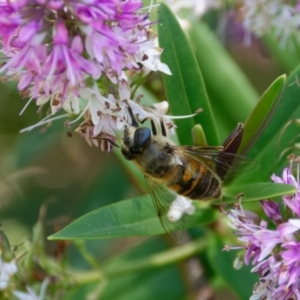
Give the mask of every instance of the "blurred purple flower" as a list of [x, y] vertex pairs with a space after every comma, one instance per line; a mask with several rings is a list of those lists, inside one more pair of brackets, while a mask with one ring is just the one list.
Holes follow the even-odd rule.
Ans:
[[252, 33], [259, 37], [267, 34], [271, 34], [279, 40], [281, 48], [286, 45], [288, 40], [294, 39], [295, 37], [299, 39], [299, 29], [300, 22], [299, 5], [298, 1], [284, 1], [262, 0], [243, 0], [236, 6], [238, 9], [238, 18], [241, 22], [246, 32], [248, 32], [245, 37], [246, 44], [251, 43], [251, 33]]
[[[243, 245], [234, 247], [226, 246], [225, 250], [234, 249], [241, 249], [245, 251], [244, 258], [244, 263], [247, 265], [252, 261], [253, 268], [251, 272], [256, 273], [260, 276], [259, 282], [255, 284], [251, 300], [274, 299], [300, 299], [300, 242], [299, 238], [300, 228], [300, 220], [299, 209], [300, 205], [299, 168], [299, 158], [290, 157], [291, 164], [290, 168], [284, 169], [282, 178], [272, 174], [272, 180], [277, 183], [281, 183], [293, 185], [298, 191], [293, 195], [287, 195], [282, 197], [284, 206], [287, 210], [283, 216], [280, 211], [280, 205], [270, 200], [265, 200], [261, 201], [262, 207], [266, 215], [275, 225], [275, 229], [268, 229], [268, 222], [263, 220], [259, 220], [258, 216], [250, 212], [244, 211], [240, 203], [233, 209], [226, 212], [230, 220], [229, 226], [235, 229], [234, 233], [238, 235], [238, 239]], [[293, 165], [297, 164], [297, 174], [296, 179], [292, 173]], [[295, 215], [298, 218], [288, 218]]]

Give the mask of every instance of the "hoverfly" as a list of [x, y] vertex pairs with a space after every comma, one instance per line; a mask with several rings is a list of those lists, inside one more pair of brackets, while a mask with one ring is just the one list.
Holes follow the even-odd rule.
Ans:
[[153, 120], [150, 119], [151, 125], [151, 130], [147, 127], [140, 127], [129, 105], [128, 110], [132, 120], [132, 124], [125, 128], [121, 150], [125, 159], [133, 161], [144, 174], [157, 214], [163, 227], [167, 232], [169, 227], [168, 223], [170, 218], [165, 217], [168, 213], [170, 206], [170, 200], [166, 200], [166, 195], [169, 189], [177, 194], [193, 200], [200, 200], [221, 199], [221, 194], [222, 182], [229, 171], [231, 171], [236, 154], [242, 139], [243, 131], [243, 124], [239, 123], [225, 141], [222, 146], [176, 146], [173, 141], [167, 137], [166, 129], [162, 119], [160, 122], [160, 128], [157, 128]]

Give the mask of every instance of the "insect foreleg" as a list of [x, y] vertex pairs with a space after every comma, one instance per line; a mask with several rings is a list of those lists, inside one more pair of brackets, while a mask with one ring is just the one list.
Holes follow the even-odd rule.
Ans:
[[[162, 136], [167, 136], [167, 134], [165, 126], [162, 119], [160, 119], [160, 123], [161, 131]], [[154, 121], [152, 120], [154, 119], [150, 119], [151, 125], [151, 127], [153, 135], [157, 135], [157, 129]]]
[[131, 126], [135, 127], [139, 127], [138, 123], [135, 116], [134, 115], [132, 110], [128, 103], [127, 104], [127, 108], [129, 113], [132, 120], [132, 122]]
[[162, 119], [160, 119], [161, 131], [161, 132], [163, 136], [167, 136], [166, 129]]
[[157, 130], [154, 122], [153, 119], [150, 120], [151, 124], [152, 134], [155, 135], [157, 135]]

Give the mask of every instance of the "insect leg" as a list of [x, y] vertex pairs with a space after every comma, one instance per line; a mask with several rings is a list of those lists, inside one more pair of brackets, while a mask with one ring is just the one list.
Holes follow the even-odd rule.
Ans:
[[134, 127], [139, 127], [138, 123], [135, 117], [131, 108], [127, 102], [127, 108], [129, 113], [132, 120], [132, 124], [130, 124]]
[[167, 136], [167, 135], [166, 131], [165, 126], [162, 119], [160, 119], [161, 131], [161, 132], [163, 136]]
[[153, 119], [150, 119], [151, 125], [151, 127], [153, 135], [157, 135], [157, 130], [154, 122]]
[[[163, 136], [167, 136], [166, 129], [162, 119], [160, 119], [161, 133]], [[153, 135], [157, 135], [157, 129], [154, 121], [152, 120], [154, 119], [150, 119], [151, 125], [151, 127]]]

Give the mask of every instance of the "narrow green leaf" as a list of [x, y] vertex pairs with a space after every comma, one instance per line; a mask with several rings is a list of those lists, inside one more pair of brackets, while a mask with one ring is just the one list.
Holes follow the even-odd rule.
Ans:
[[[283, 158], [286, 158], [287, 154], [285, 150], [294, 145], [290, 142], [299, 135], [299, 130], [297, 126], [291, 127], [291, 126], [285, 131], [283, 140], [281, 135], [282, 131], [288, 123], [290, 121], [296, 118], [299, 118], [300, 112], [300, 89], [298, 83], [297, 83], [300, 77], [300, 64], [288, 78], [281, 100], [275, 115], [269, 125], [266, 134], [270, 134], [273, 138], [271, 143], [265, 144], [263, 149], [258, 153], [256, 159], [261, 166], [261, 178], [265, 178], [270, 172], [274, 172], [283, 168], [283, 166], [289, 163], [287, 160], [282, 159], [280, 164], [278, 164], [280, 156], [283, 155]], [[263, 145], [263, 140], [260, 141]]]
[[192, 128], [193, 145], [198, 146], [207, 146], [207, 140], [204, 132], [202, 127], [199, 123]]
[[[85, 215], [75, 221], [57, 233], [56, 233], [48, 238], [52, 240], [57, 239], [100, 239], [135, 236], [146, 236], [166, 233], [162, 227], [154, 209], [151, 197], [148, 195], [139, 198], [127, 200], [112, 204], [99, 209]], [[196, 202], [192, 202], [196, 208], [196, 212], [191, 216], [185, 216], [185, 227], [188, 228], [201, 224], [206, 224], [214, 221], [217, 217], [217, 212], [212, 208], [207, 207], [203, 208], [203, 203]]]
[[[166, 299], [181, 299], [185, 293], [185, 287], [182, 281], [181, 275], [175, 265], [171, 265], [157, 270], [150, 270], [142, 272], [136, 272], [135, 274], [125, 275], [119, 278], [109, 281], [103, 293], [98, 299], [105, 300], [136, 300], [140, 299], [145, 300], [151, 300], [155, 299], [159, 300]], [[162, 288], [162, 281], [165, 286], [175, 286], [171, 290], [167, 288]], [[86, 299], [85, 297], [80, 299]]]
[[260, 183], [255, 183], [239, 185], [238, 184], [227, 186], [229, 187], [224, 187], [223, 192], [223, 201], [227, 203], [232, 203], [237, 201], [237, 196], [241, 193], [243, 193], [242, 200], [245, 201], [254, 201], [266, 199], [286, 195], [295, 194], [297, 190], [294, 186], [290, 185], [274, 183], [270, 182], [258, 182]]
[[292, 116], [296, 109], [300, 107], [300, 100], [299, 102], [300, 95], [300, 91], [299, 87], [297, 83], [300, 77], [300, 64], [291, 75], [289, 75], [282, 97], [277, 110], [268, 127], [268, 131], [274, 134], [278, 132], [284, 125]]
[[[157, 237], [144, 241], [122, 253], [116, 257], [112, 257], [104, 262], [101, 266], [101, 270], [108, 279], [108, 283], [100, 299], [120, 299], [124, 300], [135, 299], [141, 299], [145, 300], [156, 299], [174, 299], [184, 293], [184, 285], [181, 279], [179, 271], [172, 258], [176, 258], [169, 249], [167, 250], [168, 245], [164, 239]], [[161, 282], [168, 284], [175, 284], [176, 288], [170, 292], [168, 289], [161, 291]], [[160, 263], [154, 263], [158, 261]]]
[[220, 144], [213, 115], [202, 76], [195, 57], [191, 49], [186, 36], [182, 30], [176, 18], [165, 4], [161, 3], [159, 10], [159, 19], [161, 23], [158, 29], [159, 41], [160, 46], [164, 49], [162, 56], [162, 61], [168, 65], [173, 75], [163, 75], [166, 92], [167, 96], [173, 115], [188, 115], [193, 113], [201, 107], [204, 111], [193, 118], [182, 120], [175, 122], [178, 126], [177, 132], [181, 144], [192, 145], [192, 139], [191, 134], [187, 134], [197, 123], [201, 123], [206, 134], [207, 134], [208, 144], [213, 145], [218, 145]]
[[[279, 104], [282, 94], [283, 90], [286, 80], [286, 75], [282, 75], [275, 80], [262, 96], [262, 97], [256, 106], [247, 120], [245, 124], [243, 137], [241, 145], [239, 149], [239, 153], [246, 154], [251, 148], [254, 143], [261, 137], [259, 141], [252, 152], [253, 153], [251, 157], [255, 156], [261, 150], [263, 146], [269, 142], [272, 137], [269, 133], [269, 131], [265, 133], [264, 131], [270, 122]], [[272, 132], [274, 136], [277, 132]]]
[[[171, 249], [166, 250], [168, 246], [164, 238], [155, 237], [157, 238], [148, 239], [133, 245], [129, 248], [119, 250], [117, 257], [112, 250], [112, 256], [105, 260], [101, 265], [101, 272], [97, 269], [77, 272], [72, 272], [72, 279], [76, 282], [76, 286], [82, 286], [84, 290], [76, 289], [69, 292], [63, 299], [68, 300], [88, 299], [88, 294], [93, 294], [101, 288], [105, 286], [100, 295], [95, 299], [108, 300], [115, 299], [122, 300], [141, 299], [145, 300], [160, 299], [175, 299], [180, 295], [184, 295], [185, 287], [181, 277], [179, 268], [175, 263], [179, 260], [183, 260], [201, 250], [201, 246], [198, 240], [189, 244], [188, 247]], [[168, 289], [161, 290], [161, 282], [169, 285], [174, 284], [177, 286], [171, 291]], [[88, 283], [89, 290], [85, 289], [86, 283]], [[97, 284], [94, 288], [91, 283]], [[176, 249], [178, 254], [176, 256]]]
[[277, 109], [269, 124], [255, 144], [249, 153], [249, 154], [257, 163], [260, 167], [260, 171], [255, 174], [248, 172], [243, 173], [234, 180], [235, 183], [240, 181], [243, 182], [265, 181], [269, 179], [272, 173], [278, 172], [282, 173], [282, 168], [289, 163], [288, 161], [283, 159], [287, 156], [285, 149], [292, 146], [291, 141], [299, 135], [299, 130], [295, 126], [292, 131], [287, 130], [283, 140], [281, 137], [281, 132], [289, 121], [295, 118], [299, 118], [300, 112], [300, 89], [297, 83], [300, 76], [300, 66], [298, 66], [296, 70], [289, 76]]
[[256, 103], [259, 98], [259, 96], [237, 64], [229, 55], [220, 41], [205, 23], [197, 21], [192, 23], [190, 30], [191, 43], [203, 76], [208, 92], [217, 123], [220, 131], [226, 126], [228, 127], [227, 135], [235, 126], [239, 122], [245, 122]]

